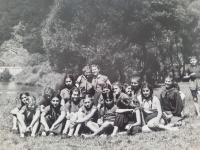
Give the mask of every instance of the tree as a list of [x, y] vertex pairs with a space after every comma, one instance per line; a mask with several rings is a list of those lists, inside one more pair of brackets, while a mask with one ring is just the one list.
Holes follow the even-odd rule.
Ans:
[[4, 81], [8, 82], [12, 77], [12, 75], [10, 73], [8, 68], [5, 68], [1, 74], [0, 73], [0, 78], [3, 82]]

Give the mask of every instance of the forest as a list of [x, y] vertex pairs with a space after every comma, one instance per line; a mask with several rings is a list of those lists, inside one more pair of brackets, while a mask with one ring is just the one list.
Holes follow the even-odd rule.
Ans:
[[38, 85], [53, 84], [52, 79], [56, 79], [61, 77], [63, 73], [72, 73], [76, 75], [80, 74], [83, 67], [87, 64], [98, 64], [101, 68], [101, 73], [107, 75], [112, 82], [118, 80], [125, 82], [132, 76], [147, 77], [147, 81], [151, 83], [162, 82], [165, 76], [170, 73], [178, 80], [181, 80], [188, 63], [188, 57], [194, 55], [199, 57], [200, 51], [200, 0], [130, 0], [128, 1], [120, 0], [25, 0], [0, 0], [0, 66], [21, 66], [25, 68], [22, 73], [15, 77], [16, 82], [21, 83], [30, 83], [34, 85]]

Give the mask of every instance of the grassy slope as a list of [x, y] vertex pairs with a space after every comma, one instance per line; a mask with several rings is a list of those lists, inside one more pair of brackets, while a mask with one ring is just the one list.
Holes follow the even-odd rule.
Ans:
[[[15, 107], [15, 103], [13, 101], [12, 95], [9, 97], [3, 97], [1, 94], [1, 99], [0, 108], [1, 112], [0, 119], [0, 150], [4, 149], [8, 150], [13, 149], [17, 150], [26, 149], [31, 149], [29, 150], [38, 149], [50, 150], [59, 149], [59, 150], [66, 149], [88, 149], [86, 150], [95, 149], [114, 149], [118, 150], [123, 149], [135, 149], [135, 150], [139, 149], [143, 150], [148, 149], [154, 150], [155, 149], [175, 149], [180, 150], [184, 149], [195, 150], [200, 148], [200, 140], [199, 138], [200, 132], [199, 128], [195, 128], [190, 125], [192, 124], [200, 122], [200, 120], [195, 120], [195, 116], [193, 104], [191, 100], [190, 92], [188, 89], [188, 83], [180, 83], [181, 90], [186, 94], [186, 111], [189, 115], [190, 122], [184, 126], [180, 127], [180, 131], [176, 132], [161, 131], [152, 133], [141, 133], [133, 136], [119, 135], [114, 138], [110, 138], [110, 137], [102, 139], [97, 137], [93, 139], [86, 140], [79, 138], [73, 138], [65, 140], [61, 140], [60, 137], [38, 137], [34, 138], [28, 137], [20, 140], [19, 135], [11, 132], [12, 124], [12, 117], [9, 113], [11, 109]], [[155, 95], [159, 95], [161, 89], [155, 89]]]

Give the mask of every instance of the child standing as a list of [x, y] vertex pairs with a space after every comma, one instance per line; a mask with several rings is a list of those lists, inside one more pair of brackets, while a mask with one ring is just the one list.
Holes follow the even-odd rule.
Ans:
[[108, 87], [106, 86], [109, 85], [111, 86], [111, 84], [107, 76], [101, 75], [100, 72], [100, 67], [97, 65], [92, 65], [91, 67], [93, 76], [94, 76], [92, 80], [92, 85], [95, 90], [94, 99], [94, 105], [96, 106], [98, 105], [98, 101], [104, 87]]
[[36, 104], [36, 100], [34, 96], [29, 96], [28, 98], [28, 102], [25, 106], [24, 105], [21, 109], [17, 114], [17, 118], [19, 122], [20, 136], [21, 137], [23, 138], [24, 137], [24, 133], [29, 132], [27, 131], [31, 131], [31, 135], [33, 138], [36, 134], [37, 128], [38, 130], [39, 122], [39, 117], [36, 116], [39, 116], [40, 112], [40, 110]]
[[197, 118], [200, 118], [200, 114], [198, 101], [197, 92], [200, 96], [200, 67], [198, 66], [197, 65], [197, 58], [194, 56], [193, 55], [190, 59], [190, 66], [187, 68], [186, 72], [186, 76], [183, 77], [185, 78], [189, 78], [189, 88], [191, 92], [193, 98], [195, 109], [197, 113]]

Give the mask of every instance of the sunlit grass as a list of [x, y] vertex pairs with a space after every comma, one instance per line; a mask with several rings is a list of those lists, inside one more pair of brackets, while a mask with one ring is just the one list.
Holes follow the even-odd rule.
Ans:
[[[200, 129], [199, 131], [200, 126], [196, 128], [193, 127], [193, 124], [197, 124], [200, 120], [195, 120], [196, 116], [194, 110], [193, 104], [188, 87], [188, 83], [179, 83], [181, 89], [186, 95], [186, 112], [188, 116], [189, 123], [186, 124], [186, 126], [182, 126], [178, 132], [174, 132], [162, 131], [151, 133], [140, 133], [133, 136], [119, 135], [114, 138], [109, 137], [107, 138], [101, 138], [97, 137], [92, 139], [83, 140], [85, 139], [77, 138], [73, 137], [69, 139], [61, 140], [60, 136], [52, 137], [37, 137], [35, 138], [27, 137], [23, 139], [19, 138], [19, 135], [11, 131], [12, 125], [12, 117], [9, 112], [14, 108], [16, 104], [14, 100], [14, 94], [10, 94], [6, 95], [1, 94], [1, 99], [0, 108], [1, 112], [0, 119], [0, 150], [11, 150], [9, 149], [18, 150], [26, 149], [29, 150], [37, 149], [46, 150], [61, 150], [68, 149], [72, 150], [79, 149], [88, 149], [86, 150], [95, 149], [117, 149], [115, 150], [128, 149], [135, 150], [139, 149], [143, 150], [148, 149], [154, 150], [154, 149], [158, 150], [163, 149], [167, 150], [172, 149], [182, 150], [183, 149], [196, 150], [200, 148]], [[159, 88], [160, 89], [155, 89], [154, 94], [158, 96], [160, 92], [163, 87]]]

